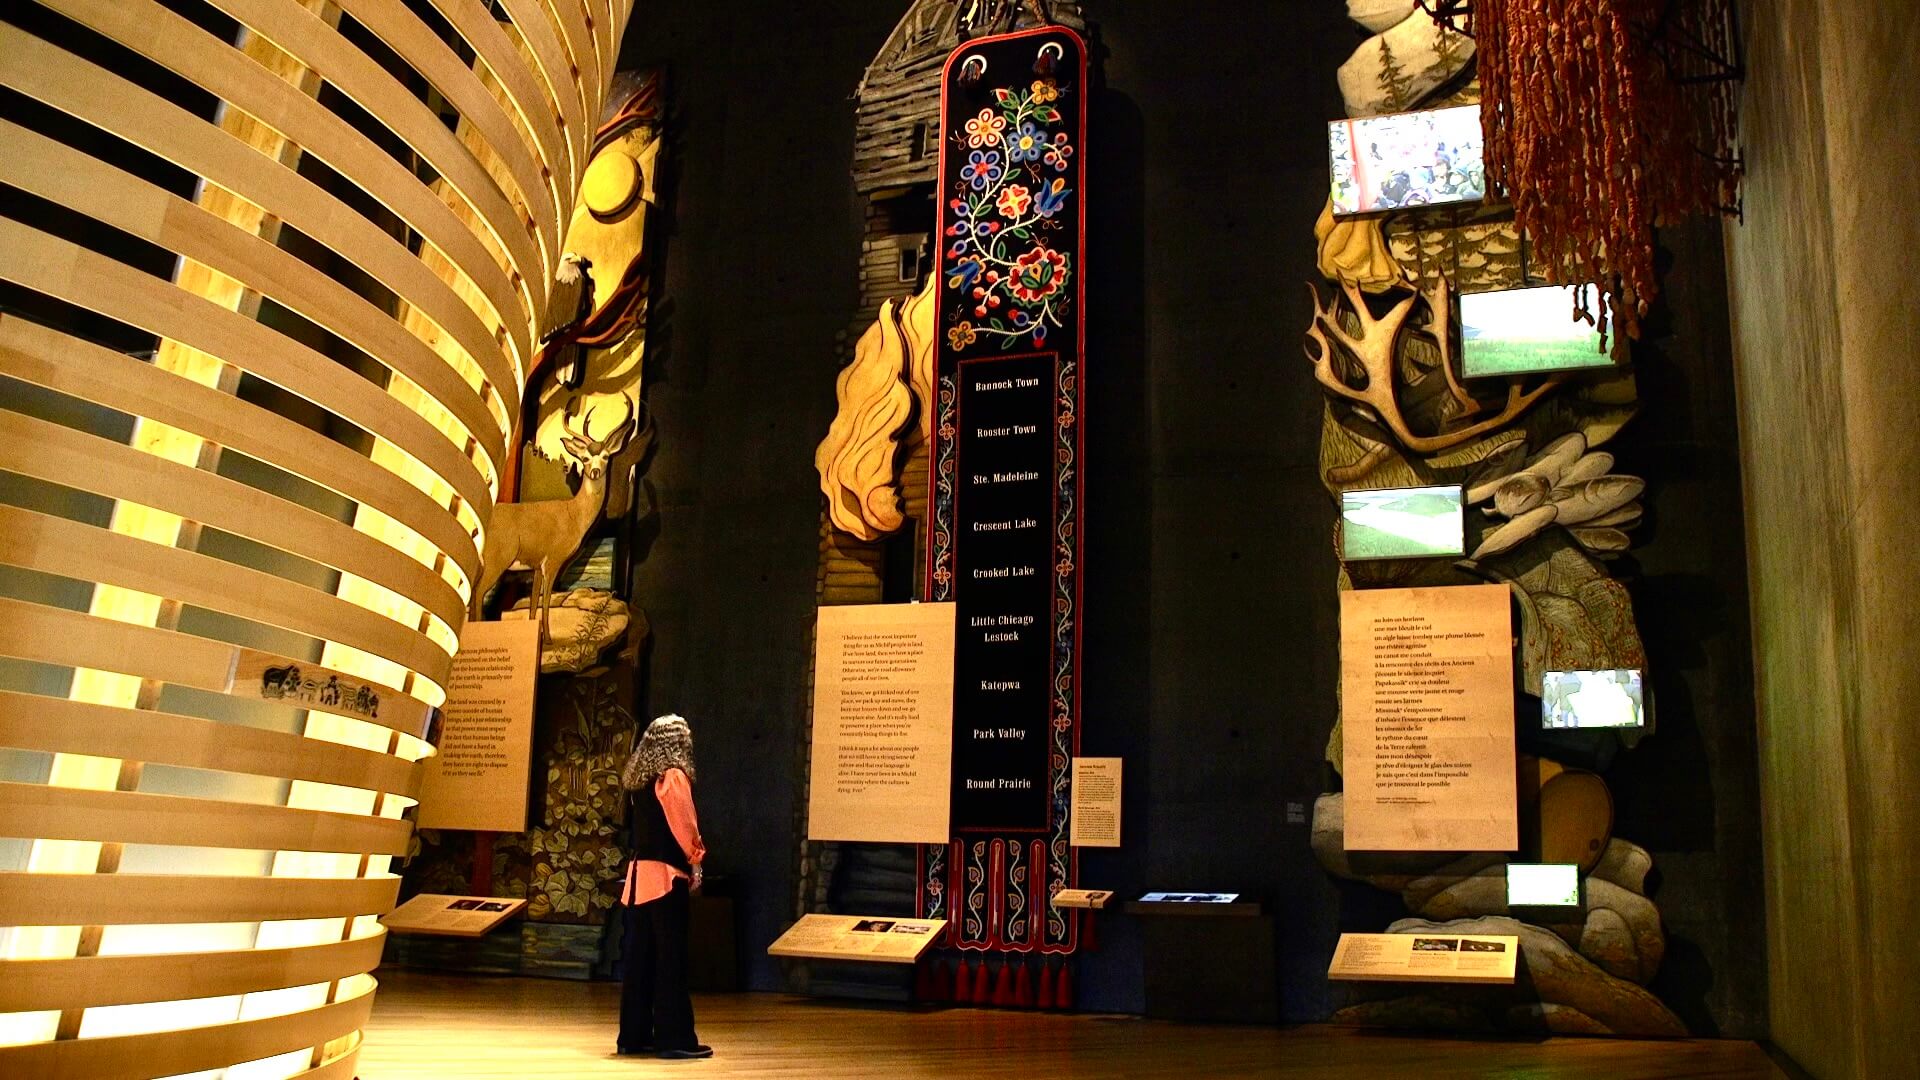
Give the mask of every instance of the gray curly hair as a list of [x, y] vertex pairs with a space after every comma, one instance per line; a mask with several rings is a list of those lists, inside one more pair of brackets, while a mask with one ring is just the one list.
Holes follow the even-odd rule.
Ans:
[[623, 787], [631, 792], [650, 786], [667, 768], [680, 768], [692, 781], [695, 771], [692, 754], [692, 738], [690, 728], [684, 718], [676, 714], [667, 714], [656, 719], [649, 725], [623, 769], [621, 779]]

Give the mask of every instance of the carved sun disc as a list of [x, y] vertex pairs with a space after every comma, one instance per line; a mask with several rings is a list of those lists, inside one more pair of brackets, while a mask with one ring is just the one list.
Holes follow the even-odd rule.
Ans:
[[639, 169], [635, 158], [624, 152], [615, 150], [598, 155], [590, 164], [582, 182], [582, 197], [590, 212], [603, 217], [612, 215], [624, 209], [632, 200], [638, 189]]

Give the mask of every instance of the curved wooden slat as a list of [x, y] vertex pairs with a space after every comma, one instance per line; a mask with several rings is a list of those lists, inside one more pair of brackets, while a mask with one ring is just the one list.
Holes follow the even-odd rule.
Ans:
[[475, 462], [456, 449], [438, 429], [390, 395], [338, 363], [257, 322], [123, 264], [8, 219], [0, 218], [0, 277], [225, 360], [340, 415], [354, 418], [424, 464], [475, 506], [490, 506], [490, 495]]
[[557, 29], [543, 14], [539, 0], [501, 0], [501, 5], [508, 14], [550, 89], [550, 99], [560, 106], [570, 125], [574, 125], [573, 115], [579, 116], [577, 126], [570, 126], [572, 142], [579, 148], [578, 169], [583, 175], [587, 158], [585, 148], [597, 119], [597, 110], [588, 94], [585, 81], [572, 61]]
[[[65, 609], [0, 597], [0, 656], [45, 663], [89, 668], [263, 701], [295, 709], [318, 709], [352, 717], [418, 738], [425, 738], [433, 710], [428, 703], [400, 690], [311, 663], [165, 629], [115, 621]], [[342, 687], [343, 701], [334, 705], [319, 700], [275, 695], [266, 690], [264, 673], [292, 667], [317, 681], [323, 679]], [[353, 704], [359, 687], [366, 687], [379, 699], [371, 710]]]
[[325, 982], [363, 973], [379, 964], [387, 933], [383, 926], [377, 933], [351, 940], [296, 947], [171, 954], [114, 955], [26, 960], [0, 960], [0, 1012], [94, 1007], [173, 999], [225, 996]]
[[536, 312], [545, 308], [549, 285], [546, 261], [535, 246], [536, 231], [556, 232], [549, 206], [543, 218], [541, 200], [532, 200], [533, 221], [524, 220], [503, 189], [438, 117], [370, 57], [306, 9], [274, 0], [207, 0], [316, 72], [407, 143], [467, 201], [505, 250]]
[[287, 579], [184, 549], [157, 544], [78, 522], [16, 507], [0, 505], [0, 562], [82, 580], [92, 580], [279, 627], [323, 641], [332, 641], [390, 660], [444, 688], [452, 657], [428, 636], [339, 597]]
[[452, 337], [491, 381], [495, 394], [516, 384], [512, 367], [477, 312], [395, 238], [306, 178], [265, 156], [226, 131], [116, 75], [9, 25], [0, 24], [0, 83], [159, 155], [252, 203], [323, 244], [386, 285]]
[[588, 88], [605, 85], [601, 56], [588, 24], [585, 10], [578, 0], [546, 0], [547, 11], [558, 16], [558, 26], [575, 72], [575, 79], [584, 96]]
[[101, 874], [42, 874], [0, 870], [0, 925], [25, 926], [178, 924], [336, 918], [384, 914], [392, 909], [400, 881], [394, 876], [363, 878], [249, 877], [209, 875]]
[[361, 296], [265, 239], [240, 229], [204, 209], [100, 160], [0, 119], [0, 137], [10, 148], [0, 159], [0, 181], [44, 198], [62, 200], [68, 207], [208, 267], [273, 300], [414, 381], [473, 434], [496, 472], [504, 456], [504, 437], [481, 397], [444, 359]]
[[[406, 848], [410, 825], [389, 815], [421, 785], [418, 755], [442, 693], [535, 342], [570, 313], [547, 302], [631, 0], [207, 0], [243, 28], [227, 41], [163, 0], [46, 0], [43, 5], [183, 78], [222, 103], [210, 122], [20, 26], [0, 22], [0, 85], [169, 161], [204, 182], [189, 198], [158, 187], [145, 168], [84, 152], [33, 113], [0, 119], [0, 181], [182, 257], [168, 278], [134, 268], [81, 232], [18, 216], [0, 218], [0, 278], [161, 339], [151, 365], [81, 340], [58, 308], [38, 324], [0, 315], [0, 373], [135, 418], [128, 444], [0, 408], [0, 469], [110, 500], [107, 526], [0, 505], [0, 563], [90, 584], [86, 612], [0, 597], [0, 656], [73, 670], [64, 698], [0, 690], [0, 746], [53, 755], [50, 784], [0, 783], [0, 834], [30, 839], [35, 873], [0, 873], [0, 925], [26, 928], [0, 965], [0, 1012], [57, 1014], [38, 1042], [0, 1048], [0, 1075], [115, 1077], [189, 1073], [292, 1052], [320, 1080], [351, 1080], [383, 938], [327, 940], [393, 906], [393, 876], [358, 877]], [[111, 927], [271, 923], [272, 949], [96, 957]], [[268, 877], [119, 874], [124, 844], [178, 851], [190, 871], [204, 848], [273, 852]], [[216, 611], [306, 637], [317, 663], [176, 631], [186, 608]], [[239, 801], [214, 784], [179, 796], [137, 790], [146, 764], [286, 780], [266, 806]], [[265, 703], [284, 731], [156, 711], [171, 686]], [[341, 520], [223, 466], [232, 452], [341, 495], [349, 520]], [[161, 1028], [239, 995], [227, 1023], [99, 1038], [88, 1011], [122, 1007], [115, 1030]], [[200, 553], [202, 529], [239, 538], [231, 562]], [[332, 274], [330, 258], [357, 268], [385, 291]], [[284, 309], [305, 322], [281, 333], [270, 312]], [[253, 996], [312, 986], [301, 1001]], [[332, 337], [309, 346], [306, 325]], [[324, 355], [335, 340], [358, 352]]]
[[371, 1009], [372, 990], [348, 1000], [289, 1015], [139, 1035], [64, 1040], [0, 1048], [0, 1075], [52, 1080], [132, 1080], [202, 1071], [226, 1064], [256, 1060], [321, 1044], [363, 1028]]
[[300, 808], [128, 791], [105, 791], [37, 784], [0, 782], [0, 834], [14, 837], [237, 849], [397, 855], [406, 855], [411, 827], [405, 820]]
[[297, 1074], [294, 1080], [353, 1080], [357, 1075], [357, 1065], [360, 1052], [360, 1044], [355, 1044], [351, 1050], [322, 1065]]
[[[462, 60], [413, 13], [389, 0], [336, 0], [344, 11], [359, 21], [415, 68], [472, 124], [485, 143], [497, 148], [517, 146], [519, 137], [501, 102], [483, 84], [473, 68]], [[561, 197], [553, 185], [551, 174], [530, 155], [505, 154], [500, 157], [527, 199], [546, 199], [547, 224], [545, 230], [550, 251], [556, 253], [561, 236], [554, 232], [554, 223], [567, 220]]]
[[465, 604], [449, 582], [413, 558], [336, 519], [220, 475], [150, 455], [127, 445], [29, 416], [0, 410], [0, 468], [117, 500], [153, 507], [364, 578], [419, 602], [450, 627], [460, 625]]
[[417, 181], [417, 177], [328, 110], [243, 55], [152, 0], [48, 0], [45, 5], [150, 58], [276, 130], [334, 169], [405, 221], [466, 274], [494, 308], [524, 365], [531, 360], [532, 309], [513, 284], [508, 269], [496, 261], [476, 236], [445, 203]]
[[540, 143], [546, 167], [554, 173], [563, 201], [562, 221], [569, 216], [581, 173], [567, 138], [567, 130], [580, 131], [585, 121], [580, 115], [568, 118], [566, 107], [570, 102], [577, 113], [579, 104], [574, 95], [567, 95], [557, 103], [542, 87], [532, 68], [527, 65], [494, 16], [484, 8], [481, 0], [429, 0], [433, 7], [464, 35], [465, 39], [500, 82], [523, 119]]
[[461, 530], [453, 515], [418, 488], [367, 458], [293, 421], [140, 360], [16, 317], [0, 316], [0, 373], [133, 415], [147, 417], [280, 467], [356, 502], [371, 506], [405, 525], [453, 561], [469, 583], [477, 577], [479, 557], [472, 536]]
[[416, 798], [423, 776], [422, 764], [376, 751], [309, 738], [297, 733], [248, 727], [189, 716], [0, 690], [0, 746], [49, 753], [70, 752], [149, 763], [281, 778], [372, 790]]

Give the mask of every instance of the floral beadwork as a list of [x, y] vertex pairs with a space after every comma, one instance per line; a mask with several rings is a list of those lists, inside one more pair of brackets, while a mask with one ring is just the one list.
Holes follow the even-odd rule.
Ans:
[[1064, 92], [1054, 79], [1038, 79], [1025, 89], [996, 89], [996, 105], [965, 121], [953, 138], [967, 156], [946, 206], [944, 273], [953, 315], [967, 320], [947, 332], [948, 349], [957, 353], [985, 340], [1004, 352], [1025, 341], [1042, 348], [1050, 332], [1063, 327], [1075, 265], [1062, 239], [1066, 215], [1062, 214], [1072, 193], [1064, 176], [1074, 151], [1070, 132], [1052, 130], [1065, 118], [1056, 104]]

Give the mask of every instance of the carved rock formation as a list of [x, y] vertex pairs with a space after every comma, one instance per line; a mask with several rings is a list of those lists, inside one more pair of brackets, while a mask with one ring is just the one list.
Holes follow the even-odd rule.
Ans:
[[1414, 0], [1345, 0], [1348, 17], [1376, 34], [1382, 32], [1401, 22], [1414, 12], [1417, 6]]
[[[597, 665], [602, 654], [624, 636], [632, 619], [627, 605], [610, 592], [588, 588], [578, 588], [555, 597], [549, 610], [549, 638], [541, 654], [541, 673], [581, 673]], [[502, 621], [530, 618], [527, 600], [522, 600], [511, 610], [501, 613]]]
[[[1520, 606], [1522, 685], [1530, 694], [1540, 694], [1542, 674], [1548, 670], [1597, 670], [1646, 667], [1646, 655], [1634, 621], [1630, 597], [1624, 585], [1610, 577], [1595, 558], [1577, 545], [1564, 529], [1541, 533], [1516, 550], [1478, 562], [1472, 566], [1473, 573], [1510, 585]], [[1650, 712], [1647, 727], [1614, 731], [1630, 747], [1654, 730]]]
[[[1589, 875], [1583, 882], [1582, 906], [1565, 920], [1543, 926], [1610, 975], [1644, 985], [1656, 975], [1665, 951], [1665, 938], [1658, 911], [1650, 900], [1622, 887]], [[1411, 884], [1402, 895], [1409, 910], [1419, 917], [1440, 921], [1488, 916], [1509, 916], [1505, 863], [1482, 868], [1422, 897], [1415, 893], [1422, 883]]]
[[[1424, 11], [1417, 8], [1361, 45], [1338, 70], [1338, 82], [1349, 116], [1357, 117], [1408, 110], [1459, 73], [1474, 53], [1471, 37], [1441, 27]], [[1385, 16], [1371, 17], [1361, 21], [1371, 29]], [[1369, 8], [1381, 9], [1387, 6], [1368, 4]]]
[[1579, 954], [1555, 933], [1506, 917], [1490, 916], [1439, 922], [1416, 918], [1397, 921], [1388, 927], [1386, 933], [1508, 935], [1520, 938], [1522, 970], [1514, 987], [1451, 987], [1407, 993], [1404, 987], [1369, 987], [1357, 993], [1363, 999], [1334, 1013], [1335, 1022], [1469, 1030], [1493, 1030], [1670, 1037], [1687, 1034], [1684, 1025], [1658, 998], [1634, 983], [1614, 976]]

